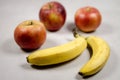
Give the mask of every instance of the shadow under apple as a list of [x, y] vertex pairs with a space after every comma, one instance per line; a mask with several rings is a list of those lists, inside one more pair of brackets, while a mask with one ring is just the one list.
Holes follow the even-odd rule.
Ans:
[[12, 54], [17, 54], [22, 53], [22, 52], [19, 46], [15, 43], [14, 39], [10, 38], [9, 38], [5, 40], [4, 41], [1, 46], [1, 51], [4, 51], [2, 52], [7, 53], [11, 55]]
[[75, 27], [76, 29], [76, 24], [75, 26], [74, 22], [67, 22], [66, 25], [67, 30], [71, 32], [72, 32]]

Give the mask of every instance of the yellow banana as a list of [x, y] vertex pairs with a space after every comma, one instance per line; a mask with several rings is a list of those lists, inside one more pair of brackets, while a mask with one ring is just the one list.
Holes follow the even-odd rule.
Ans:
[[33, 65], [42, 66], [56, 64], [68, 61], [72, 59], [73, 59], [78, 56], [86, 49], [87, 45], [87, 41], [83, 37], [76, 35], [75, 38], [76, 36], [75, 40], [74, 40], [62, 45], [54, 47], [41, 50], [36, 51], [30, 54], [27, 58], [28, 63], [29, 63]]
[[101, 70], [104, 66], [108, 59], [110, 54], [110, 50], [109, 46], [104, 40], [99, 37], [95, 36], [88, 36], [90, 37], [86, 38], [88, 45], [91, 47], [92, 51], [92, 55], [89, 61], [80, 69], [79, 74], [83, 76], [83, 77], [87, 77], [92, 75], [96, 73]]

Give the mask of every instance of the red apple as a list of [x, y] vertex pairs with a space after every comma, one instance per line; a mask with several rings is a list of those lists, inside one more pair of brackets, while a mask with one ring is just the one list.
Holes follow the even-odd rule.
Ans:
[[75, 23], [76, 25], [81, 31], [86, 32], [90, 32], [94, 31], [98, 28], [101, 23], [101, 19], [102, 19], [100, 12], [98, 11], [99, 10], [94, 7], [88, 6], [86, 7], [84, 7], [77, 10], [75, 14]]
[[44, 24], [42, 22], [35, 20], [29, 20], [25, 21], [19, 24], [16, 28], [14, 32], [14, 38], [16, 42], [22, 49], [27, 50], [34, 50], [42, 46], [43, 42], [44, 43], [46, 39], [46, 30]]
[[60, 29], [64, 24], [66, 19], [66, 11], [63, 5], [58, 2], [52, 1], [53, 2], [49, 2], [42, 6], [41, 10], [40, 8], [39, 17], [42, 22], [43, 22], [46, 27], [47, 30], [52, 31], [56, 31]]

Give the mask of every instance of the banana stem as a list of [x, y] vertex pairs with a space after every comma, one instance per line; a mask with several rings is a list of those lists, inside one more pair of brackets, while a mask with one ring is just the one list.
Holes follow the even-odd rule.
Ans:
[[73, 34], [75, 38], [77, 38], [81, 35], [77, 33], [77, 29], [75, 27], [73, 30]]

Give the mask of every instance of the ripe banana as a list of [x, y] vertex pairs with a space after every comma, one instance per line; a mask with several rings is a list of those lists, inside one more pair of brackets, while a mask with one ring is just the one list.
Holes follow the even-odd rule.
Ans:
[[88, 36], [90, 37], [86, 38], [88, 45], [91, 47], [92, 51], [92, 55], [89, 61], [80, 69], [79, 74], [83, 76], [83, 77], [87, 77], [92, 75], [96, 73], [101, 70], [104, 66], [108, 59], [110, 54], [110, 50], [109, 46], [104, 40], [99, 37], [95, 36]]
[[72, 59], [73, 59], [78, 56], [86, 49], [87, 45], [87, 41], [82, 36], [76, 35], [75, 38], [76, 36], [75, 40], [74, 40], [62, 45], [54, 47], [41, 50], [36, 51], [30, 54], [27, 58], [27, 62], [33, 65], [42, 66], [56, 64], [68, 61]]

